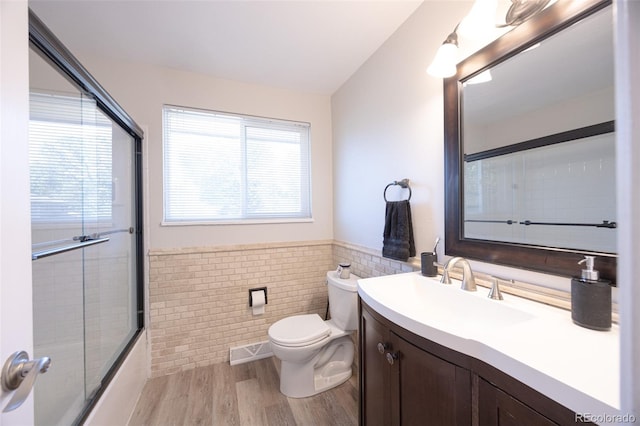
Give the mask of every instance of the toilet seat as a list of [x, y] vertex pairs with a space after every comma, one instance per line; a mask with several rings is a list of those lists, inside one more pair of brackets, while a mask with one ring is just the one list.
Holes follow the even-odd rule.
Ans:
[[273, 343], [284, 346], [295, 347], [307, 346], [321, 341], [329, 337], [331, 333], [331, 328], [316, 314], [310, 314], [308, 315], [298, 315], [285, 318], [278, 321], [269, 327], [268, 334]]

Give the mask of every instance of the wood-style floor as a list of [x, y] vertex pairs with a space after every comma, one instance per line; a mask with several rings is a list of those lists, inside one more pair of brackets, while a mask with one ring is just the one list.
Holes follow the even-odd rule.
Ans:
[[150, 379], [145, 386], [128, 426], [151, 425], [207, 425], [242, 426], [265, 425], [340, 426], [357, 425], [357, 403], [358, 397], [356, 373], [344, 384], [312, 397], [299, 399], [285, 397], [279, 391], [279, 359], [273, 357], [232, 366], [226, 363], [200, 368], [171, 375]]

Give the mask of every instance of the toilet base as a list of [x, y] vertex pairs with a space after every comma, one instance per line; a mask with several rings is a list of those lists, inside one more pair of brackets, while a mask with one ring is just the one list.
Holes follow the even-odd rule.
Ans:
[[344, 367], [340, 361], [335, 363], [331, 363], [323, 368], [321, 372], [314, 374], [314, 382], [317, 393], [322, 392], [337, 386], [349, 380], [352, 375], [352, 369], [344, 370]]
[[301, 398], [312, 396], [337, 386], [348, 380], [352, 374], [352, 364], [354, 356], [354, 347], [351, 337], [347, 335], [335, 339], [311, 360], [300, 363], [292, 362], [281, 359], [280, 380], [280, 390], [286, 397]]
[[[341, 384], [349, 380], [352, 375], [352, 370], [350, 365], [347, 369], [343, 362], [337, 362], [328, 364], [323, 368], [313, 374], [313, 381], [309, 382], [307, 374], [307, 385], [305, 386], [304, 382], [295, 380], [290, 380], [291, 376], [289, 374], [289, 380], [280, 380], [280, 389], [281, 393], [288, 397], [295, 398], [303, 398], [312, 396], [328, 390]], [[281, 375], [288, 376], [287, 365], [284, 361], [281, 364]], [[303, 380], [301, 376], [298, 380]]]

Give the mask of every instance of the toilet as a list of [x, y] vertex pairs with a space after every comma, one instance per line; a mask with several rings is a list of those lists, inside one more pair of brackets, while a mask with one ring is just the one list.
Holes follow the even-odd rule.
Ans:
[[352, 273], [348, 279], [339, 278], [336, 271], [328, 271], [327, 279], [331, 319], [324, 322], [318, 314], [291, 316], [275, 322], [268, 330], [269, 340], [273, 354], [281, 360], [280, 379], [280, 391], [288, 397], [301, 398], [314, 395], [339, 385], [351, 378], [354, 353], [354, 345], [351, 334], [358, 327], [357, 310], [357, 280], [360, 278]]

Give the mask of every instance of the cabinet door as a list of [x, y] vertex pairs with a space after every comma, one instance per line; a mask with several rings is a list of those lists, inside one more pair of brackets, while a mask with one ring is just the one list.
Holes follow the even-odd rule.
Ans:
[[391, 332], [390, 341], [393, 355], [398, 356], [391, 369], [392, 413], [392, 424], [405, 425], [418, 425], [467, 426], [471, 424], [471, 375], [469, 370], [457, 366], [433, 355], [413, 345]]
[[486, 381], [481, 379], [479, 385], [479, 425], [485, 426], [552, 426], [557, 424], [531, 408]]
[[[377, 321], [366, 311], [362, 310], [360, 329], [360, 346], [361, 424], [366, 426], [385, 425], [390, 425], [390, 404], [389, 375], [390, 369], [385, 357], [388, 346], [388, 331], [382, 324]], [[382, 348], [382, 354], [379, 349]]]

